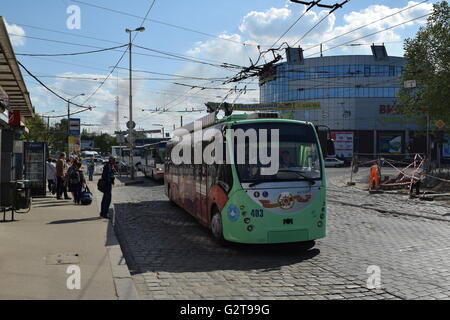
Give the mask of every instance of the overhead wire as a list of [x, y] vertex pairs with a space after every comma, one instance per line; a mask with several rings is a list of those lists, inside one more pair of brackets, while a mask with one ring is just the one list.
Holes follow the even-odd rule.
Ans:
[[[348, 44], [357, 41], [374, 35], [397, 27], [410, 22], [426, 17], [432, 14], [433, 13], [429, 13], [422, 15], [400, 23], [386, 28], [381, 30], [376, 31], [358, 38], [357, 39], [353, 39], [340, 44], [326, 49], [321, 51], [322, 52], [328, 51]], [[306, 56], [306, 58], [317, 54], [321, 52], [316, 52], [316, 53]]]
[[40, 54], [22, 53], [17, 53], [14, 55], [19, 56], [35, 56], [33, 57], [42, 56], [72, 56], [88, 54], [97, 53], [101, 52], [114, 50], [120, 48], [127, 46], [127, 44], [124, 44], [124, 45], [96, 50], [80, 52], [68, 53], [45, 54], [39, 53]]
[[[83, 104], [87, 103], [98, 91], [104, 84], [122, 61], [125, 55], [130, 49], [128, 46], [127, 49], [124, 50], [121, 56], [117, 62], [105, 78], [100, 84], [89, 97], [85, 100]], [[153, 0], [153, 1], [144, 19], [141, 24], [141, 28], [142, 27], [148, 15], [153, 7], [154, 4], [156, 0]]]
[[404, 11], [409, 10], [417, 6], [429, 1], [430, 0], [425, 0], [410, 6], [402, 9], [396, 12], [366, 24], [353, 29], [334, 37], [326, 40], [318, 44], [305, 49], [303, 50], [306, 51], [316, 47], [320, 46], [320, 44], [323, 44], [339, 38], [346, 35], [359, 30], [368, 26], [386, 19], [396, 15]]
[[67, 99], [63, 97], [59, 94], [54, 91], [54, 90], [50, 88], [37, 77], [32, 73], [18, 60], [17, 59], [17, 63], [33, 78], [46, 89], [54, 95], [60, 99], [64, 101], [69, 103], [69, 102], [75, 106], [87, 109], [83, 111], [90, 110], [95, 107], [90, 106], [88, 107], [74, 103], [71, 102]]

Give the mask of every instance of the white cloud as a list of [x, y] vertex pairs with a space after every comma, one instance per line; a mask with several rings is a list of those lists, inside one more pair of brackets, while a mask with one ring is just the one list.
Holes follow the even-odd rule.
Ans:
[[[301, 41], [300, 45], [305, 48], [315, 45], [381, 18], [419, 3], [411, 0], [403, 7], [398, 8], [381, 5], [372, 5], [360, 11], [353, 11], [343, 15], [341, 24], [336, 23], [336, 17], [334, 13], [324, 20]], [[239, 28], [244, 35], [260, 43], [273, 43], [295, 22], [305, 10], [304, 6], [299, 13], [288, 7], [279, 9], [272, 8], [263, 12], [252, 11], [244, 17]], [[432, 8], [432, 3], [423, 3], [393, 16], [351, 33], [327, 44], [328, 47], [349, 41], [363, 36], [395, 25], [430, 12]], [[282, 40], [292, 45], [298, 41], [307, 31], [327, 14], [327, 9], [316, 12], [311, 10], [304, 15]], [[358, 43], [368, 44], [374, 42], [378, 43], [402, 40], [398, 30], [424, 23], [425, 19], [419, 19], [401, 26], [358, 41]]]
[[22, 36], [25, 36], [25, 30], [21, 27], [15, 24], [9, 24], [5, 19], [5, 23], [7, 31], [10, 36], [10, 39], [14, 47], [24, 46], [25, 44], [25, 38]]
[[[247, 14], [243, 19], [239, 29], [243, 34], [259, 43], [263, 46], [270, 46], [303, 14], [306, 9], [303, 7], [299, 13], [286, 7], [281, 9], [272, 8], [264, 12], [253, 11]], [[291, 44], [295, 43], [304, 33], [327, 14], [327, 11], [323, 10], [316, 12], [312, 11], [308, 11], [290, 31], [285, 35], [281, 41], [285, 41]], [[334, 24], [335, 18], [333, 14], [327, 18], [312, 31], [306, 39], [313, 39], [321, 35], [330, 31]]]

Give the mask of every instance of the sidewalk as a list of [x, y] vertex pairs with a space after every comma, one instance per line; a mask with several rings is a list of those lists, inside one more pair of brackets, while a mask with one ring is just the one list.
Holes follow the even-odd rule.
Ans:
[[[75, 205], [72, 200], [56, 200], [54, 196], [46, 198], [34, 199], [31, 211], [27, 214], [16, 214], [14, 222], [0, 222], [0, 299], [114, 299], [118, 299], [115, 283], [113, 276], [115, 266], [111, 267], [111, 253], [115, 252], [112, 256], [117, 256], [117, 241], [107, 220], [99, 218], [98, 200], [94, 193], [94, 202], [88, 206]], [[81, 289], [68, 290], [66, 282], [72, 274], [66, 273], [67, 268], [72, 265], [80, 266], [81, 278]], [[91, 190], [95, 187], [91, 182], [90, 186]], [[7, 219], [11, 216], [7, 213]]]

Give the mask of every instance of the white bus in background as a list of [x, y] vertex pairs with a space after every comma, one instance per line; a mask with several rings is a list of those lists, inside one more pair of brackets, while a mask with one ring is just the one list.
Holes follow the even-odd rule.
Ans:
[[144, 147], [142, 157], [142, 171], [146, 177], [151, 178], [155, 180], [159, 180], [164, 179], [164, 159], [165, 159], [167, 141], [146, 145]]
[[121, 160], [122, 160], [122, 150], [126, 148], [125, 146], [112, 146], [111, 149], [111, 156], [114, 156], [116, 159]]
[[[133, 148], [133, 164], [132, 164], [135, 168], [136, 170], [140, 171], [142, 170], [143, 156], [142, 158], [143, 152], [143, 150], [144, 146], [138, 146]], [[121, 149], [121, 160], [130, 167], [130, 152], [128, 147], [125, 147]]]

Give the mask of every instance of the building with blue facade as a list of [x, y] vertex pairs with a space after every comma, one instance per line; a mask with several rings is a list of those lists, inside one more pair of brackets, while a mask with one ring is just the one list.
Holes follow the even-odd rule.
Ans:
[[[260, 77], [260, 103], [270, 103], [299, 102], [294, 111], [281, 111], [284, 117], [310, 121], [317, 125], [324, 125], [330, 128], [337, 143], [338, 155], [345, 157], [351, 157], [354, 152], [373, 154], [381, 153], [402, 154], [408, 151], [408, 147], [413, 145], [420, 149], [410, 151], [422, 152], [419, 147], [423, 145], [419, 140], [424, 138], [415, 134], [423, 127], [424, 121], [420, 118], [413, 118], [395, 113], [397, 101], [396, 95], [401, 86], [399, 80], [405, 60], [401, 57], [390, 57], [386, 55], [381, 57], [373, 55], [353, 55], [318, 57], [302, 59], [277, 64], [270, 76]], [[306, 104], [302, 108], [302, 102], [315, 102]]]

